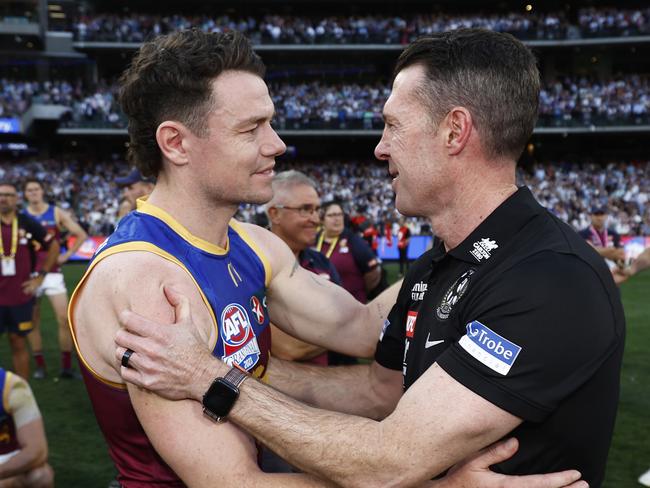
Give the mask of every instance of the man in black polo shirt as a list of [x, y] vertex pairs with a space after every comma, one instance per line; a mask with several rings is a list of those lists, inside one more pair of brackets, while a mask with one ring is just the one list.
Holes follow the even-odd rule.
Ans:
[[[528, 190], [515, 185], [515, 165], [535, 126], [539, 93], [539, 75], [533, 54], [512, 36], [481, 30], [461, 30], [424, 37], [408, 46], [398, 60], [391, 94], [384, 108], [385, 129], [374, 154], [389, 165], [398, 210], [403, 214], [428, 216], [437, 239], [435, 246], [412, 265], [381, 334], [373, 364], [322, 371], [271, 364], [268, 375], [277, 389], [330, 411], [309, 407], [255, 380], [246, 379], [232, 397], [217, 393], [229, 369], [198, 346], [184, 301], [176, 297], [178, 322], [169, 328], [127, 312], [121, 318], [128, 331], [117, 332], [116, 360], [131, 348], [129, 368], [120, 370], [124, 379], [172, 398], [194, 398], [211, 412], [217, 399], [223, 400], [219, 412], [301, 469], [344, 486], [431, 486], [427, 481], [482, 447], [511, 434], [519, 438], [520, 452], [494, 469], [509, 475], [577, 468], [593, 488], [601, 485], [616, 412], [624, 334], [623, 310], [612, 277], [597, 253], [567, 226], [538, 205]], [[309, 311], [326, 313], [316, 295], [304, 308], [306, 318], [317, 320]], [[295, 320], [292, 330], [299, 337], [310, 324]], [[323, 326], [323, 333], [330, 341], [338, 332]], [[285, 308], [300, 309], [300, 305], [287, 300]]]
[[[0, 181], [0, 259], [2, 266], [0, 270], [0, 333], [8, 331], [14, 371], [24, 378], [29, 377], [29, 355], [25, 336], [32, 330], [32, 314], [35, 292], [42, 283], [45, 276], [55, 263], [59, 252], [59, 244], [54, 240], [50, 241], [45, 229], [35, 220], [17, 212], [18, 195], [16, 186], [12, 183]], [[35, 273], [36, 259], [36, 250], [42, 247], [48, 248], [48, 253], [43, 264], [41, 272]]]

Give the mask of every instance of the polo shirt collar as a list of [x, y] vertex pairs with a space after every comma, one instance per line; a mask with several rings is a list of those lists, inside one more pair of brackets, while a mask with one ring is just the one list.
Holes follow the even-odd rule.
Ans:
[[500, 252], [531, 219], [543, 212], [543, 207], [537, 202], [528, 188], [523, 185], [490, 214], [486, 218], [466, 239], [448, 253], [454, 258], [478, 265], [484, 264]]

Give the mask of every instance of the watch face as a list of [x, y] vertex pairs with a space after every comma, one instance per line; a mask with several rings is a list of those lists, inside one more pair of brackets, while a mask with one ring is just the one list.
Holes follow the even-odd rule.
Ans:
[[213, 414], [218, 417], [224, 417], [228, 414], [239, 394], [238, 388], [221, 378], [216, 379], [203, 397], [203, 406]]

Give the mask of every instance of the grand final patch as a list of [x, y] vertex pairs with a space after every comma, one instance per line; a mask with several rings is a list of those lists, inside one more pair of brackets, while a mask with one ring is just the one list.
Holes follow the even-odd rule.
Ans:
[[473, 268], [470, 268], [461, 275], [451, 286], [445, 293], [436, 309], [436, 314], [439, 320], [447, 320], [453, 308], [466, 292], [470, 281], [470, 277], [477, 271]]
[[236, 364], [247, 370], [251, 370], [259, 360], [260, 356], [260, 349], [247, 313], [243, 306], [237, 303], [232, 303], [224, 307], [221, 316], [221, 335], [224, 345], [223, 362], [229, 365]]

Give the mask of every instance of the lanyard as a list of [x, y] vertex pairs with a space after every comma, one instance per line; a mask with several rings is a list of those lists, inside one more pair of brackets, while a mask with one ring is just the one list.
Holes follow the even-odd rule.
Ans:
[[16, 255], [17, 251], [18, 239], [18, 221], [17, 217], [14, 217], [12, 224], [10, 255], [5, 257], [5, 252], [4, 243], [2, 238], [2, 234], [0, 231], [0, 243], [1, 257], [6, 258], [13, 259]]
[[[339, 236], [337, 236], [330, 244], [329, 242], [329, 247], [327, 252], [325, 255], [328, 259], [330, 258], [338, 242], [339, 238]], [[317, 251], [321, 252], [324, 240], [324, 233], [323, 231], [319, 237], [318, 242], [316, 248]]]
[[592, 225], [590, 228], [590, 230], [593, 238], [601, 243], [601, 247], [608, 247], [608, 233], [607, 228], [604, 229], [602, 233], [598, 232]]

